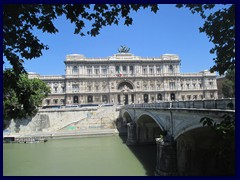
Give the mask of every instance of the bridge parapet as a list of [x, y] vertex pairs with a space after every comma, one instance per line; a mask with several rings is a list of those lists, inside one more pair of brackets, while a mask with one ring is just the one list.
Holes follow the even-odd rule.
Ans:
[[235, 110], [235, 98], [231, 98], [227, 99], [223, 99], [205, 100], [200, 100], [182, 101], [166, 101], [155, 103], [150, 103], [136, 104], [126, 105], [121, 108], [154, 108], [158, 109], [173, 108], [184, 109], [188, 108], [203, 109], [218, 109], [231, 110]]

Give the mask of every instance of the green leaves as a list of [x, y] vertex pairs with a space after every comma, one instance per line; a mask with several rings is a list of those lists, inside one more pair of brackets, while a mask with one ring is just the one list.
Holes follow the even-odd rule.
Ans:
[[155, 13], [157, 13], [157, 12], [159, 9], [157, 5], [151, 5], [151, 11]]
[[47, 97], [48, 93], [50, 93], [50, 89], [46, 85], [44, 82], [38, 79], [28, 79], [27, 74], [22, 74], [18, 76], [14, 73], [12, 69], [9, 69], [5, 70], [3, 75], [4, 79], [3, 108], [4, 106], [4, 117], [5, 123], [6, 123], [12, 119], [26, 118], [28, 116], [34, 116], [37, 112], [37, 106], [41, 106], [43, 98]]
[[211, 118], [205, 117], [203, 118], [201, 118], [200, 122], [203, 123], [203, 126], [213, 126], [214, 125], [213, 121], [214, 122]]
[[224, 175], [234, 175], [235, 173], [235, 115], [233, 114], [226, 114], [222, 116], [223, 120], [219, 123], [214, 122], [213, 120], [207, 117], [202, 118], [200, 121], [205, 126], [211, 127], [215, 132], [216, 134], [214, 141], [215, 142], [212, 146], [211, 148], [213, 148], [215, 153], [215, 157], [212, 157], [218, 161], [218, 166], [215, 168], [218, 168], [220, 172]]
[[214, 122], [214, 120], [210, 118], [206, 117], [201, 118], [199, 122], [203, 124], [203, 126], [207, 126], [210, 127], [217, 132], [217, 133], [223, 140], [227, 140], [234, 139], [235, 133], [235, 115], [233, 114], [226, 114], [222, 116], [223, 120], [219, 123]]
[[[214, 122], [214, 120], [210, 118], [206, 117], [203, 118], [199, 121], [204, 124], [203, 125], [203, 126], [207, 126], [212, 128], [216, 133], [216, 135], [219, 139], [219, 145], [220, 146], [216, 147], [216, 152], [217, 154], [221, 154], [223, 152], [227, 152], [231, 151], [231, 147], [228, 146], [232, 146], [231, 143], [233, 143], [234, 145], [235, 139], [235, 115], [233, 114], [226, 114], [222, 116], [223, 120], [219, 123]], [[227, 160], [229, 159], [225, 159], [225, 161]], [[229, 153], [228, 155], [230, 155]]]
[[231, 98], [235, 97], [235, 70], [236, 69], [232, 70], [231, 69], [227, 71], [225, 78], [222, 83], [222, 92], [225, 98]]

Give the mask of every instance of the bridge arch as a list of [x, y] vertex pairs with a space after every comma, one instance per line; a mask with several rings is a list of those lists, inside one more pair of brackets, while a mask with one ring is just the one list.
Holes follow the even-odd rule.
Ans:
[[[213, 129], [205, 126], [200, 126], [202, 127], [197, 127], [184, 132], [176, 138], [178, 163], [178, 171], [179, 175], [228, 175], [220, 173], [226, 173], [226, 167], [227, 169], [226, 163], [222, 163], [221, 156], [217, 156], [216, 151], [220, 141], [219, 137]], [[230, 158], [234, 159], [234, 155]], [[231, 146], [231, 143], [228, 144]]]
[[119, 118], [117, 120], [117, 127], [127, 127], [127, 123], [133, 122], [134, 118], [134, 112], [126, 110], [122, 110], [124, 111], [120, 111]]
[[156, 144], [156, 138], [159, 138], [161, 134], [163, 134], [165, 130], [164, 129], [162, 125], [160, 124], [159, 123], [154, 115], [150, 113], [142, 113], [135, 119], [136, 125], [136, 133], [137, 139], [139, 144]]
[[158, 117], [160, 116], [157, 116], [150, 112], [143, 112], [141, 113], [134, 119], [137, 124], [138, 122], [138, 121], [142, 119], [144, 117], [148, 117], [152, 119], [154, 122], [155, 120], [155, 123], [159, 126], [162, 131], [165, 131], [164, 125], [159, 122], [164, 122]]

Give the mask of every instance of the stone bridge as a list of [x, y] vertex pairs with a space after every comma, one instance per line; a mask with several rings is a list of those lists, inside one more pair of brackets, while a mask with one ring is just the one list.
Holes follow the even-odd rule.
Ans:
[[127, 126], [128, 137], [126, 142], [128, 145], [147, 144], [157, 144], [157, 156], [156, 175], [218, 175], [219, 170], [216, 159], [212, 158], [214, 153], [213, 146], [214, 144], [219, 143], [216, 135], [211, 128], [203, 125], [200, 120], [205, 117], [213, 119], [214, 121], [218, 123], [222, 121], [225, 114], [235, 115], [235, 99], [217, 99], [215, 100], [178, 101], [144, 104], [135, 104], [123, 106], [120, 110], [118, 125]]

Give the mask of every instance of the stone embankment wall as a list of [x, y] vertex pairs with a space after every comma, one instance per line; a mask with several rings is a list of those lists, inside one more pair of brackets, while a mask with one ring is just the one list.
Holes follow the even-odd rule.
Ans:
[[108, 128], [115, 128], [115, 122], [120, 113], [116, 109], [116, 107], [98, 107], [100, 108], [90, 109], [73, 108], [59, 109], [42, 109], [32, 118], [23, 119], [16, 121], [16, 124], [12, 119], [9, 129], [11, 133], [16, 133], [23, 134], [28, 133], [45, 132], [72, 131], [92, 129], [103, 128], [107, 129]]

